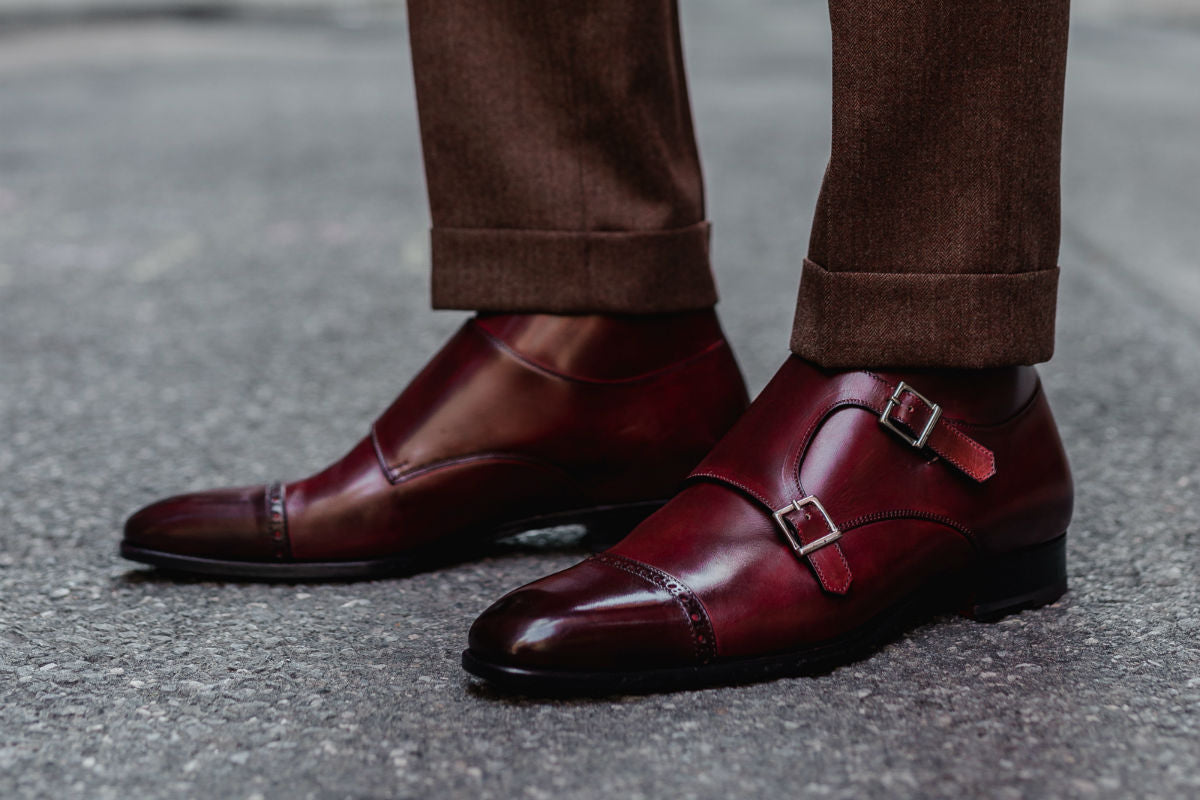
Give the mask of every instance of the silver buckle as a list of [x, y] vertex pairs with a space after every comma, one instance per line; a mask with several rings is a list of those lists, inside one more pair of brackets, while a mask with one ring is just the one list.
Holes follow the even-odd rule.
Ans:
[[[791, 546], [798, 556], [803, 557], [837, 541], [843, 535], [818, 499], [813, 494], [795, 501], [773, 512], [773, 517]], [[824, 519], [830, 533], [806, 545], [802, 544], [794, 532], [788, 525], [783, 515], [792, 511], [800, 511], [804, 506], [813, 505], [820, 513]]]
[[[879, 419], [880, 423], [895, 433], [913, 447], [918, 449], [923, 448], [942, 414], [941, 406], [931, 401], [902, 380], [897, 386], [887, 403]], [[894, 423], [891, 419], [891, 413], [896, 406], [900, 404], [900, 398], [906, 391], [920, 400], [932, 409], [932, 413], [920, 436], [912, 437]]]

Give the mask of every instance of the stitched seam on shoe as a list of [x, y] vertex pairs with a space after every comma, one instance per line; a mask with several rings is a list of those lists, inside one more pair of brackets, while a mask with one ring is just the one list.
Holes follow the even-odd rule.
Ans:
[[[956, 427], [966, 427], [978, 429], [992, 429], [1002, 427], [1011, 423], [1031, 409], [1039, 395], [1044, 394], [1044, 388], [1039, 379], [1030, 397], [1018, 410], [1008, 417], [994, 422], [972, 422], [964, 419], [943, 414], [942, 419], [955, 423]], [[894, 385], [885, 380], [877, 374], [869, 370], [861, 370], [886, 386], [890, 387]]]
[[[831, 414], [843, 408], [857, 408], [864, 411], [872, 411], [870, 404], [864, 399], [839, 397], [831, 402], [816, 415], [800, 440], [801, 444], [795, 455], [791, 471], [798, 497], [806, 494], [800, 479], [800, 470], [815, 433]], [[912, 518], [923, 519], [947, 525], [964, 535], [972, 545], [978, 546], [970, 530], [947, 517], [928, 512], [907, 511], [901, 512], [877, 512], [857, 518], [846, 524], [835, 523], [843, 533], [873, 521], [895, 518], [897, 513]], [[742, 482], [723, 473], [706, 470], [694, 472], [691, 477], [706, 477], [738, 488], [756, 500], [773, 513], [772, 503]], [[812, 567], [822, 585], [834, 586], [816, 559], [810, 557], [805, 559]], [[848, 576], [853, 574], [840, 544], [834, 543], [833, 548]], [[847, 582], [838, 582], [837, 587], [844, 592]], [[866, 372], [873, 378], [882, 382], [874, 373]], [[975, 443], [963, 434], [970, 443]], [[946, 458], [953, 463], [953, 459]]]
[[592, 559], [642, 579], [669, 593], [682, 610], [692, 636], [695, 656], [700, 663], [707, 663], [715, 657], [717, 651], [715, 633], [707, 610], [692, 590], [676, 577], [651, 565], [620, 555], [609, 553], [596, 554]]
[[[868, 375], [886, 388], [894, 390], [896, 383], [886, 380], [878, 374], [870, 370], [859, 370], [864, 374]], [[943, 413], [942, 419], [946, 421], [962, 422], [964, 424], [970, 424], [960, 418], [950, 416]], [[909, 391], [914, 391], [910, 384]]]
[[385, 475], [393, 486], [448, 468], [476, 463], [503, 463], [518, 464], [537, 468], [550, 475], [582, 497], [588, 496], [585, 489], [563, 468], [547, 461], [522, 455], [499, 452], [495, 453], [476, 453], [445, 459], [414, 467], [392, 468], [385, 468]]
[[394, 466], [388, 464], [382, 450], [377, 434], [376, 425], [371, 425], [371, 440], [378, 464], [385, 477], [393, 486], [443, 468], [457, 466], [474, 462], [484, 462], [488, 461], [518, 463], [540, 468], [559, 477], [564, 483], [581, 496], [586, 496], [587, 492], [582, 485], [571, 476], [568, 470], [551, 462], [521, 454], [498, 452], [471, 453], [415, 465], [405, 462]]
[[[797, 451], [790, 472], [794, 479], [796, 489], [803, 495], [803, 489], [799, 474], [816, 432], [825, 422], [831, 414], [844, 408], [857, 408], [864, 411], [872, 412], [876, 410], [865, 400], [860, 398], [840, 398], [825, 407], [809, 426], [800, 440], [802, 444]], [[996, 473], [994, 453], [973, 440], [954, 425], [947, 423], [954, 432], [980, 454], [990, 456], [992, 460], [992, 470], [983, 480], [993, 477]], [[966, 475], [973, 478], [969, 469], [951, 456], [931, 451], [938, 457], [945, 459]]]
[[707, 470], [703, 471], [695, 471], [688, 478], [707, 478], [736, 487], [764, 506], [773, 514], [774, 509], [769, 501], [745, 484], [738, 480], [720, 472]]
[[[862, 398], [840, 397], [831, 402], [815, 416], [800, 440], [801, 444], [796, 453], [790, 473], [793, 477], [796, 490], [802, 497], [805, 493], [800, 477], [800, 470], [816, 431], [832, 413], [843, 408], [858, 408], [864, 411], [873, 411], [872, 406]], [[838, 526], [844, 533], [872, 522], [903, 518], [923, 519], [948, 526], [963, 535], [974, 547], [978, 547], [978, 542], [970, 529], [942, 515], [914, 510], [874, 512]], [[718, 472], [706, 470], [694, 472], [690, 477], [709, 478], [738, 488], [773, 512], [772, 503], [757, 492], [739, 480]], [[828, 583], [826, 574], [821, 568], [817, 560], [810, 557], [805, 559], [815, 571], [823, 586]], [[991, 452], [952, 425], [952, 429], [981, 453]], [[851, 574], [850, 567], [841, 547], [835, 543], [834, 549], [842, 563], [847, 575]], [[1006, 423], [1026, 412], [1041, 391], [1039, 385], [1029, 402]], [[968, 472], [958, 461], [948, 456], [943, 456], [962, 471]], [[878, 375], [868, 371], [863, 372], [878, 381], [887, 385]], [[838, 586], [845, 590], [845, 584], [839, 582]]]
[[958, 419], [954, 420], [959, 426], [978, 429], [997, 429], [1013, 424], [1033, 410], [1038, 399], [1045, 394], [1043, 384], [1038, 380], [1030, 397], [1022, 407], [1005, 419], [994, 423], [975, 423]]
[[264, 494], [265, 514], [268, 534], [275, 559], [281, 561], [290, 558], [290, 540], [288, 534], [286, 510], [286, 485], [281, 482], [274, 482], [264, 487]]
[[[847, 579], [835, 583], [820, 566], [820, 559], [814, 558], [820, 551], [816, 551], [800, 559], [807, 562], [815, 572], [822, 587], [828, 587], [828, 590], [843, 595], [848, 589], [853, 580], [852, 572], [840, 545], [836, 541], [828, 546], [838, 557], [842, 564]], [[847, 529], [834, 522], [834, 526], [844, 534]], [[799, 536], [800, 529], [793, 523], [792, 527]], [[783, 523], [788, 524], [786, 513], [783, 517]]]
[[[809, 427], [801, 440], [803, 444], [797, 453], [793, 467], [797, 488], [801, 486], [799, 476], [801, 467], [816, 431], [825, 421], [829, 415], [843, 407], [852, 407], [871, 412], [877, 411], [869, 402], [861, 398], [839, 398], [824, 409]], [[980, 456], [991, 461], [992, 469], [982, 480], [987, 480], [996, 474], [994, 453], [964, 433], [955, 422], [946, 417], [943, 420], [957, 439], [967, 445]], [[945, 459], [966, 475], [973, 478], [971, 469], [949, 454], [943, 454], [933, 451], [936, 455]], [[868, 373], [877, 380], [878, 376]], [[976, 426], [980, 427], [996, 427], [994, 426]]]
[[932, 522], [948, 527], [960, 534], [974, 547], [978, 547], [978, 542], [973, 530], [956, 522], [950, 518], [939, 514], [912, 509], [895, 509], [886, 511], [874, 512], [856, 518], [846, 523], [842, 528], [844, 533], [878, 522], [911, 519]]
[[819, 551], [810, 554], [805, 558], [817, 573], [821, 586], [827, 586], [836, 593], [846, 593], [852, 580], [852, 573], [841, 546], [834, 542], [831, 548], [841, 562], [846, 579], [835, 583], [828, 577], [820, 566], [819, 559], [813, 558]]
[[[832, 547], [841, 560], [846, 574], [851, 576], [850, 581], [845, 581], [834, 584], [827, 579], [817, 560], [812, 558], [812, 554], [802, 559], [811, 566], [822, 586], [828, 586], [835, 592], [844, 593], [852, 580], [852, 573], [841, 546], [834, 541]], [[694, 472], [689, 478], [708, 478], [727, 485], [731, 485], [741, 490], [758, 502], [773, 515], [774, 513], [771, 503], [743, 483], [726, 475], [710, 471]]]
[[[992, 469], [982, 480], [986, 480], [996, 474], [994, 453], [963, 432], [958, 425], [958, 421], [944, 416], [937, 421], [945, 423], [946, 428], [956, 441], [965, 445], [986, 461], [990, 461]], [[975, 478], [970, 468], [952, 455], [938, 453], [948, 461], [970, 477]], [[900, 424], [917, 434], [916, 428], [906, 421]], [[907, 392], [917, 400], [921, 400], [916, 395], [915, 391], [910, 388]], [[873, 411], [878, 410], [873, 407], [868, 407]], [[937, 451], [930, 445], [931, 450]]]
[[793, 476], [796, 490], [800, 492], [800, 496], [804, 496], [802, 483], [800, 479], [800, 472], [802, 464], [807, 454], [815, 433], [831, 413], [842, 407], [855, 407], [860, 408], [867, 405], [865, 400], [854, 398], [840, 398], [828, 404], [814, 419], [800, 439], [800, 446], [797, 450], [790, 473]]
[[[832, 402], [816, 416], [804, 434], [797, 452], [791, 474], [799, 497], [806, 495], [800, 476], [800, 470], [816, 432], [830, 414], [842, 407], [855, 407], [866, 405], [865, 401], [857, 399], [846, 400], [842, 398]], [[853, 574], [840, 543], [834, 541], [832, 548], [840, 560], [848, 580], [835, 584], [827, 578], [819, 564], [819, 560], [810, 556], [804, 559], [816, 572], [820, 585], [836, 593], [843, 594], [848, 590], [849, 584], [853, 579]]]
[[[821, 569], [817, 559], [807, 556], [804, 560], [812, 566], [822, 586], [828, 585], [832, 590], [844, 593], [852, 580], [852, 572], [841, 547], [835, 542], [832, 546], [842, 563], [846, 575], [851, 576], [850, 580], [835, 583], [827, 579], [826, 573]], [[775, 513], [771, 503], [743, 483], [726, 475], [710, 471], [694, 472], [691, 478], [707, 478], [736, 487], [757, 501], [771, 513]]]
[[959, 440], [964, 442], [983, 458], [991, 462], [991, 470], [981, 478], [976, 478], [971, 468], [949, 454], [939, 454], [966, 475], [978, 481], [985, 481], [995, 476], [997, 471], [994, 453], [964, 434], [951, 424], [947, 423], [950, 429], [958, 436]]
[[549, 366], [536, 361], [518, 352], [501, 339], [472, 321], [470, 327], [508, 355], [527, 367], [545, 375], [570, 382], [595, 386], [636, 384], [642, 382], [648, 382], [678, 370], [686, 368], [722, 350], [730, 348], [726, 339], [720, 339], [708, 345], [700, 351], [660, 368], [626, 378], [599, 379], [571, 375], [556, 370]]

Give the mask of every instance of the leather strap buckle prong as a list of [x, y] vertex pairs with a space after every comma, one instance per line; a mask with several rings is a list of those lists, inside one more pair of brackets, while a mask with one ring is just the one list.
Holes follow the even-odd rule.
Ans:
[[[903, 440], [916, 449], [924, 448], [942, 413], [941, 406], [931, 401], [904, 381], [900, 381], [885, 406], [879, 418], [881, 424], [895, 433]], [[906, 392], [914, 396], [930, 408], [932, 412], [927, 423], [919, 436], [911, 436], [895, 424], [891, 418], [891, 413], [901, 402], [901, 397]]]
[[[784, 507], [773, 512], [774, 519], [797, 556], [804, 557], [822, 548], [839, 540], [843, 535], [821, 503], [813, 494], [798, 500], [794, 500]], [[793, 511], [801, 511], [804, 507], [810, 505], [815, 507], [823, 518], [830, 532], [826, 535], [806, 545], [802, 543], [793, 530], [784, 519], [784, 515]]]

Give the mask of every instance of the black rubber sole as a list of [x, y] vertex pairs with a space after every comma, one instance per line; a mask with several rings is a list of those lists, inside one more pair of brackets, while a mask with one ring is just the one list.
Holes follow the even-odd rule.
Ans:
[[864, 625], [836, 639], [796, 651], [747, 659], [719, 661], [703, 665], [622, 672], [592, 672], [531, 669], [491, 662], [467, 649], [461, 657], [464, 670], [507, 693], [549, 697], [636, 694], [755, 683], [783, 678], [818, 675], [870, 655], [899, 634], [939, 613], [953, 611], [980, 622], [991, 622], [1020, 611], [1040, 607], [1058, 600], [1067, 590], [1065, 534], [1052, 541], [997, 558], [913, 596]]
[[495, 541], [524, 532], [568, 525], [583, 525], [587, 530], [587, 544], [594, 549], [604, 549], [620, 540], [645, 518], [664, 504], [666, 500], [574, 510], [522, 519], [481, 534], [465, 533], [455, 538], [454, 546], [431, 547], [388, 558], [353, 561], [324, 561], [260, 562], [203, 558], [138, 547], [122, 542], [119, 551], [122, 557], [170, 572], [238, 580], [289, 582], [362, 580], [410, 575], [466, 561], [480, 554]]

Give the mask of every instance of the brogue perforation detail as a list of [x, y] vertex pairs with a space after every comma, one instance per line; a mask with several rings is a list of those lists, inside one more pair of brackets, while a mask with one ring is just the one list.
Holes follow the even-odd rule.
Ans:
[[266, 529], [271, 541], [272, 549], [275, 559], [281, 561], [287, 559], [290, 549], [290, 543], [288, 538], [285, 502], [285, 485], [281, 482], [273, 482], [266, 487], [265, 494]]
[[702, 665], [711, 662], [716, 656], [715, 634], [707, 611], [691, 589], [676, 577], [664, 571], [645, 563], [612, 553], [601, 553], [591, 557], [592, 559], [640, 578], [668, 592], [681, 608], [691, 629], [696, 658]]

